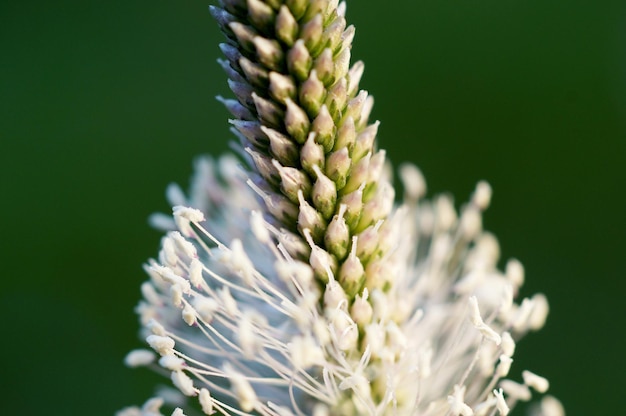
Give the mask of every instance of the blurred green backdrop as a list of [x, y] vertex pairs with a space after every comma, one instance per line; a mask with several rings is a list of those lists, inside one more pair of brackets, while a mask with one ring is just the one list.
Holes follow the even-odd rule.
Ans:
[[[147, 226], [146, 218], [152, 211], [169, 211], [162, 194], [170, 180], [186, 185], [194, 155], [220, 152], [228, 148], [227, 113], [212, 97], [228, 93], [224, 76], [216, 63], [220, 37], [203, 1], [4, 1], [0, 3], [0, 149], [2, 285], [0, 291], [1, 346], [0, 415], [109, 415], [122, 406], [141, 402], [151, 394], [157, 376], [124, 368], [121, 361], [128, 350], [140, 345], [133, 308], [138, 299], [142, 261], [156, 254], [160, 235]], [[553, 394], [562, 399], [570, 415], [620, 414], [624, 373], [626, 206], [626, 3], [622, 0], [394, 0], [351, 0], [347, 17], [358, 28], [353, 57], [367, 62], [363, 86], [376, 96], [375, 118], [383, 121], [378, 140], [395, 163], [410, 159], [421, 167], [428, 181], [430, 195], [450, 190], [460, 205], [470, 194], [476, 181], [487, 178], [496, 192], [484, 223], [501, 241], [504, 259], [515, 256], [525, 264], [528, 278], [523, 294], [545, 291], [552, 304], [547, 328], [526, 338], [517, 349], [515, 371], [528, 368], [550, 378]]]

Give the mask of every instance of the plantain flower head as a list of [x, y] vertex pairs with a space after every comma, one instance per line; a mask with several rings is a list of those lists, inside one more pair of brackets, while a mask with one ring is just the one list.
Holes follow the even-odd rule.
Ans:
[[[498, 270], [499, 248], [496, 238], [482, 227], [482, 214], [491, 201], [491, 187], [480, 181], [468, 203], [457, 211], [449, 195], [425, 201], [426, 183], [417, 167], [406, 164], [398, 170], [405, 191], [397, 203], [389, 165], [375, 141], [379, 123], [368, 120], [374, 99], [358, 85], [364, 68], [362, 62], [351, 63], [351, 44], [355, 30], [345, 22], [346, 4], [331, 0], [222, 0], [210, 10], [227, 39], [220, 47], [226, 59], [220, 60], [235, 98], [218, 97], [232, 114], [231, 129], [237, 138], [234, 155], [198, 159], [189, 193], [172, 184], [166, 192], [174, 215], [153, 215], [152, 224], [165, 231], [158, 256], [144, 266], [149, 278], [141, 287], [143, 297], [136, 309], [148, 348], [131, 351], [126, 358], [127, 366], [149, 366], [171, 378], [171, 382], [141, 407], [128, 407], [117, 415], [160, 415], [163, 406], [173, 409], [172, 415], [442, 415], [507, 415], [516, 403], [548, 390], [548, 380], [527, 370], [520, 381], [508, 379], [518, 338], [543, 326], [549, 310], [542, 294], [514, 301], [525, 276], [523, 266], [516, 260], [509, 260], [504, 271]], [[535, 414], [547, 416], [564, 415], [559, 401], [547, 395]]]

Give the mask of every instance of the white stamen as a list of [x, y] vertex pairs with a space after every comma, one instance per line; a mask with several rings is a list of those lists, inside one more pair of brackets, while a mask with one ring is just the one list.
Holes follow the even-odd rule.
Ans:
[[193, 385], [193, 380], [182, 371], [173, 371], [171, 374], [171, 379], [174, 385], [186, 396], [193, 396], [197, 395], [197, 392]]
[[175, 341], [171, 338], [167, 336], [150, 335], [146, 338], [146, 342], [156, 351], [163, 356], [173, 354], [173, 350], [175, 345]]
[[126, 356], [124, 360], [125, 365], [131, 368], [134, 368], [148, 365], [154, 362], [156, 356], [153, 351], [148, 350], [144, 349], [136, 349], [129, 352]]
[[504, 397], [502, 388], [495, 390], [493, 390], [493, 394], [495, 395], [496, 399], [496, 405], [498, 410], [502, 416], [507, 416], [510, 410], [508, 406]]
[[525, 384], [540, 393], [545, 393], [549, 387], [549, 383], [547, 379], [543, 377], [537, 375], [529, 371], [526, 370], [522, 372], [522, 376]]

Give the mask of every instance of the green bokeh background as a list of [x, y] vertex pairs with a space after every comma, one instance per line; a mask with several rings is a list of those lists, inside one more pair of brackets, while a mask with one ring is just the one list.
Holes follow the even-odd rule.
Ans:
[[[229, 138], [226, 112], [212, 97], [228, 94], [225, 78], [216, 62], [220, 37], [203, 1], [6, 1], [0, 2], [0, 252], [1, 259], [0, 316], [1, 322], [0, 415], [111, 415], [116, 409], [148, 398], [157, 377], [145, 371], [124, 369], [121, 361], [128, 350], [140, 346], [133, 308], [138, 299], [142, 261], [156, 254], [160, 235], [149, 228], [145, 219], [153, 211], [169, 211], [163, 196], [165, 186], [173, 180], [186, 186], [195, 154], [224, 152]], [[548, 327], [519, 343], [514, 370], [528, 368], [550, 378], [552, 393], [562, 399], [570, 415], [620, 414], [626, 370], [624, 354], [626, 254], [626, 3], [622, 0], [393, 0], [351, 0], [347, 17], [358, 29], [352, 56], [367, 63], [362, 85], [377, 98], [373, 117], [382, 121], [379, 140], [393, 162], [414, 161], [425, 172], [430, 195], [451, 191], [459, 204], [469, 196], [477, 180], [488, 179], [495, 191], [484, 225], [499, 237], [504, 258], [517, 257], [526, 265], [527, 279], [523, 294], [545, 291], [552, 303]]]

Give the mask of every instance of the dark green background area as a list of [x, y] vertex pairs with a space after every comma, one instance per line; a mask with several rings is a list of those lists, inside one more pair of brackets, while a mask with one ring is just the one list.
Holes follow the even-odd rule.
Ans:
[[[150, 229], [145, 219], [153, 211], [168, 211], [163, 190], [171, 180], [186, 185], [194, 155], [225, 151], [229, 136], [226, 111], [212, 97], [228, 94], [224, 74], [215, 62], [221, 37], [207, 11], [207, 1], [9, 1], [0, 2], [0, 256], [1, 260], [0, 315], [1, 322], [0, 415], [111, 415], [117, 408], [146, 400], [159, 378], [141, 370], [127, 370], [121, 363], [126, 352], [140, 345], [133, 308], [139, 297], [143, 261], [157, 253], [160, 234]], [[519, 343], [513, 372], [528, 368], [551, 379], [552, 393], [563, 400], [570, 416], [620, 414], [625, 367], [626, 218], [626, 3], [622, 0], [608, 1], [576, 0], [354, 0], [348, 3], [348, 18], [358, 29], [352, 56], [367, 62], [362, 86], [377, 98], [373, 117], [382, 121], [378, 141], [395, 163], [410, 160], [421, 167], [429, 184], [429, 195], [450, 191], [461, 205], [479, 179], [487, 179], [495, 190], [484, 224], [499, 237], [504, 258], [517, 257], [526, 265], [527, 281], [523, 293], [546, 292], [552, 306], [547, 328]]]

